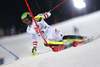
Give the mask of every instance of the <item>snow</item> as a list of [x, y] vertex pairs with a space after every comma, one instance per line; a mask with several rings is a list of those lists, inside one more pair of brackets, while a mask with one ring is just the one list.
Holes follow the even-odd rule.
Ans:
[[26, 57], [23, 58], [13, 62], [7, 65], [6, 64], [1, 66], [2, 67], [100, 67], [100, 62], [99, 64], [100, 60], [100, 53], [99, 55], [100, 51], [100, 46], [99, 44], [100, 38], [95, 40], [94, 41], [87, 44], [76, 47], [72, 47], [62, 51], [58, 52], [49, 52], [42, 54], [36, 56]]
[[31, 39], [26, 33], [14, 36], [9, 37], [5, 37], [1, 39], [0, 40], [0, 44], [2, 44], [4, 46], [19, 57], [21, 59], [19, 59], [15, 61], [14, 62], [15, 58], [16, 57], [14, 57], [6, 51], [0, 47], [0, 58], [5, 58], [4, 62], [6, 63], [0, 66], [1, 67], [62, 67], [60, 66], [65, 67], [100, 67], [100, 63], [99, 65], [100, 59], [100, 47], [99, 43], [100, 39], [99, 37], [100, 31], [99, 33], [100, 25], [100, 21], [99, 23], [100, 19], [99, 19], [100, 17], [100, 11], [98, 11], [96, 12], [91, 14], [76, 18], [68, 20], [69, 21], [65, 21], [62, 23], [56, 24], [52, 26], [58, 29], [63, 32], [63, 33], [67, 35], [72, 34], [74, 34], [73, 30], [73, 26], [75, 26], [79, 28], [79, 35], [85, 35], [90, 37], [93, 36], [98, 37], [98, 39], [96, 39], [89, 43], [82, 45], [77, 46], [79, 47], [72, 47], [62, 51], [58, 52], [53, 52], [49, 47], [45, 47], [43, 44], [43, 41], [41, 37], [38, 37], [39, 42], [38, 46], [38, 50], [37, 53], [39, 53], [35, 56], [30, 56], [30, 54], [32, 46]]

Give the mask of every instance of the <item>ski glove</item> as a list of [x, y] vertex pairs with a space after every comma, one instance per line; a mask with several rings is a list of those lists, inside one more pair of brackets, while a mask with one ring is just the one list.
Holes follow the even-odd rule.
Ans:
[[34, 46], [32, 49], [32, 53], [35, 54], [37, 50], [38, 49]]
[[35, 56], [37, 50], [36, 47], [33, 47], [32, 49], [31, 56]]
[[36, 17], [35, 15], [35, 19], [37, 22], [41, 22], [39, 21], [43, 20], [44, 15], [41, 16], [37, 15]]

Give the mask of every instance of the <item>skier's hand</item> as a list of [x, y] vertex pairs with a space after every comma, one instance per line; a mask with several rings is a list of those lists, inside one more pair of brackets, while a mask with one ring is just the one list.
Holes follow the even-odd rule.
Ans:
[[34, 46], [32, 49], [32, 51], [34, 54], [37, 50], [37, 47]]
[[37, 49], [38, 48], [34, 46], [32, 49], [32, 51], [31, 55], [34, 56], [36, 53]]
[[35, 20], [38, 22], [41, 22], [39, 21], [43, 20], [44, 15], [40, 16], [35, 16]]

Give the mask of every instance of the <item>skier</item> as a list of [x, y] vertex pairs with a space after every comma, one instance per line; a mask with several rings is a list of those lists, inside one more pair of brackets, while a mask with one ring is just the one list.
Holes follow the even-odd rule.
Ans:
[[[42, 34], [46, 40], [47, 41], [62, 41], [64, 34], [56, 29], [51, 27], [51, 26], [48, 25], [44, 19], [45, 19], [51, 16], [51, 13], [50, 12], [46, 12], [44, 13], [38, 14], [38, 15], [34, 17], [38, 25], [39, 29], [40, 29]], [[24, 23], [28, 25], [27, 28], [27, 33], [31, 36], [33, 44], [32, 52], [34, 53], [37, 49], [38, 40], [37, 42], [36, 34], [39, 36], [41, 36], [37, 27], [35, 24], [35, 23], [32, 18], [31, 14], [28, 12], [26, 12], [22, 14], [21, 18]]]

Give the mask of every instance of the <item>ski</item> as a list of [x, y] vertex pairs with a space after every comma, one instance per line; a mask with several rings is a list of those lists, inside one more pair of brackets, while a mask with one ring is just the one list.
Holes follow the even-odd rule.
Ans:
[[[51, 49], [55, 52], [58, 52], [71, 47], [74, 46], [72, 47], [76, 47], [81, 44], [85, 44], [90, 42], [94, 40], [94, 38], [92, 37], [81, 36], [71, 35], [67, 35], [69, 36], [64, 36], [63, 39], [63, 41], [50, 41], [52, 42], [48, 41], [50, 42], [46, 41], [54, 48]], [[55, 44], [56, 44], [56, 45], [55, 46]]]

